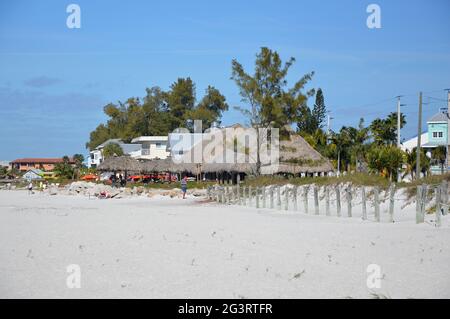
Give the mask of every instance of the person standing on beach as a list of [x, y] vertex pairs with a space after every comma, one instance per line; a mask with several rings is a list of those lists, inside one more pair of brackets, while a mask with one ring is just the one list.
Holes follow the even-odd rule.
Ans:
[[30, 196], [33, 192], [33, 184], [30, 180], [30, 182], [28, 186], [28, 193]]
[[187, 188], [187, 176], [183, 176], [185, 177], [181, 180], [181, 187], [183, 194], [183, 199], [185, 199]]

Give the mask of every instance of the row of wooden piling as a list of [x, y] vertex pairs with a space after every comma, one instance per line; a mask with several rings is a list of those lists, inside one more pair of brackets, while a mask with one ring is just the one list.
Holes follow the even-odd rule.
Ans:
[[437, 227], [440, 227], [442, 223], [441, 217], [447, 215], [449, 210], [448, 205], [449, 196], [448, 193], [448, 182], [445, 180], [439, 185], [430, 186], [425, 184], [417, 186], [416, 201], [416, 223], [425, 223], [425, 218], [426, 208], [429, 201], [428, 195], [430, 192], [430, 187], [434, 193], [435, 223]]
[[[261, 187], [243, 186], [237, 185], [236, 186], [214, 187], [207, 188], [207, 197], [220, 203], [227, 204], [234, 204], [259, 208], [265, 208], [283, 210], [289, 210], [289, 203], [292, 202], [294, 212], [299, 210], [298, 203], [299, 187], [285, 188], [284, 196], [281, 195], [281, 186]], [[435, 187], [436, 203], [436, 225], [440, 227], [441, 221], [441, 214], [446, 215], [448, 212], [448, 185], [445, 180], [439, 187]], [[336, 216], [342, 217], [341, 196], [341, 189], [338, 184], [334, 186], [325, 186], [324, 192], [325, 204], [325, 216], [331, 216], [330, 203], [330, 192], [334, 190], [336, 205]], [[314, 210], [314, 215], [319, 215], [319, 188], [315, 185], [307, 185], [302, 187], [303, 191], [301, 194], [303, 205], [303, 212], [309, 214], [309, 199], [308, 197], [311, 187], [313, 192]], [[425, 209], [427, 203], [427, 185], [421, 185], [417, 187], [416, 223], [424, 223]], [[396, 188], [395, 184], [391, 184], [388, 191], [389, 197], [388, 222], [394, 222], [394, 212]], [[376, 186], [373, 190], [373, 202], [374, 218], [376, 222], [381, 222], [380, 211], [380, 190]], [[348, 185], [344, 190], [347, 207], [347, 216], [352, 218], [353, 195], [357, 190]], [[366, 191], [365, 187], [360, 187], [361, 194], [362, 216], [362, 220], [367, 220], [368, 216]]]

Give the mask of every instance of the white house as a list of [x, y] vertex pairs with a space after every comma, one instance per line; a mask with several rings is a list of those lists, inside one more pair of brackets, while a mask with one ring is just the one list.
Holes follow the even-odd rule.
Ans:
[[135, 157], [141, 159], [166, 159], [170, 154], [167, 149], [168, 141], [168, 136], [139, 136], [141, 137], [134, 138], [131, 142], [135, 144], [139, 144], [140, 149]]
[[138, 158], [141, 154], [141, 144], [133, 144], [125, 143], [119, 139], [109, 139], [95, 148], [95, 149], [91, 151], [88, 161], [88, 167], [94, 168], [98, 165], [103, 162], [103, 148], [107, 145], [111, 143], [116, 143], [121, 147], [125, 154], [132, 156], [130, 157]]
[[[418, 141], [417, 136], [414, 136], [414, 137], [410, 139], [405, 141], [401, 144], [401, 148], [403, 151], [407, 151], [411, 152], [416, 146], [417, 148], [417, 143]], [[429, 135], [428, 132], [424, 132], [421, 136], [421, 145], [427, 144]]]

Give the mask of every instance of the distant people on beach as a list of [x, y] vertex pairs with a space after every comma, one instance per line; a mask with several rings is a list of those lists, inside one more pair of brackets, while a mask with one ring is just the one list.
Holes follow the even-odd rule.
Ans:
[[33, 184], [30, 180], [30, 184], [29, 182], [27, 189], [28, 187], [28, 193], [29, 195], [33, 194]]
[[185, 199], [187, 188], [187, 176], [183, 176], [185, 177], [181, 180], [181, 189], [183, 193], [183, 199]]

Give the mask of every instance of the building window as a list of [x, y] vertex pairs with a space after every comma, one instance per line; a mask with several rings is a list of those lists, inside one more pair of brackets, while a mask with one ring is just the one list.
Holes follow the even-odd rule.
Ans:
[[443, 137], [443, 132], [438, 132], [438, 137], [441, 138]]
[[156, 148], [158, 149], [162, 147], [162, 144], [158, 142], [156, 144]]
[[437, 138], [437, 132], [433, 132], [433, 138]]

